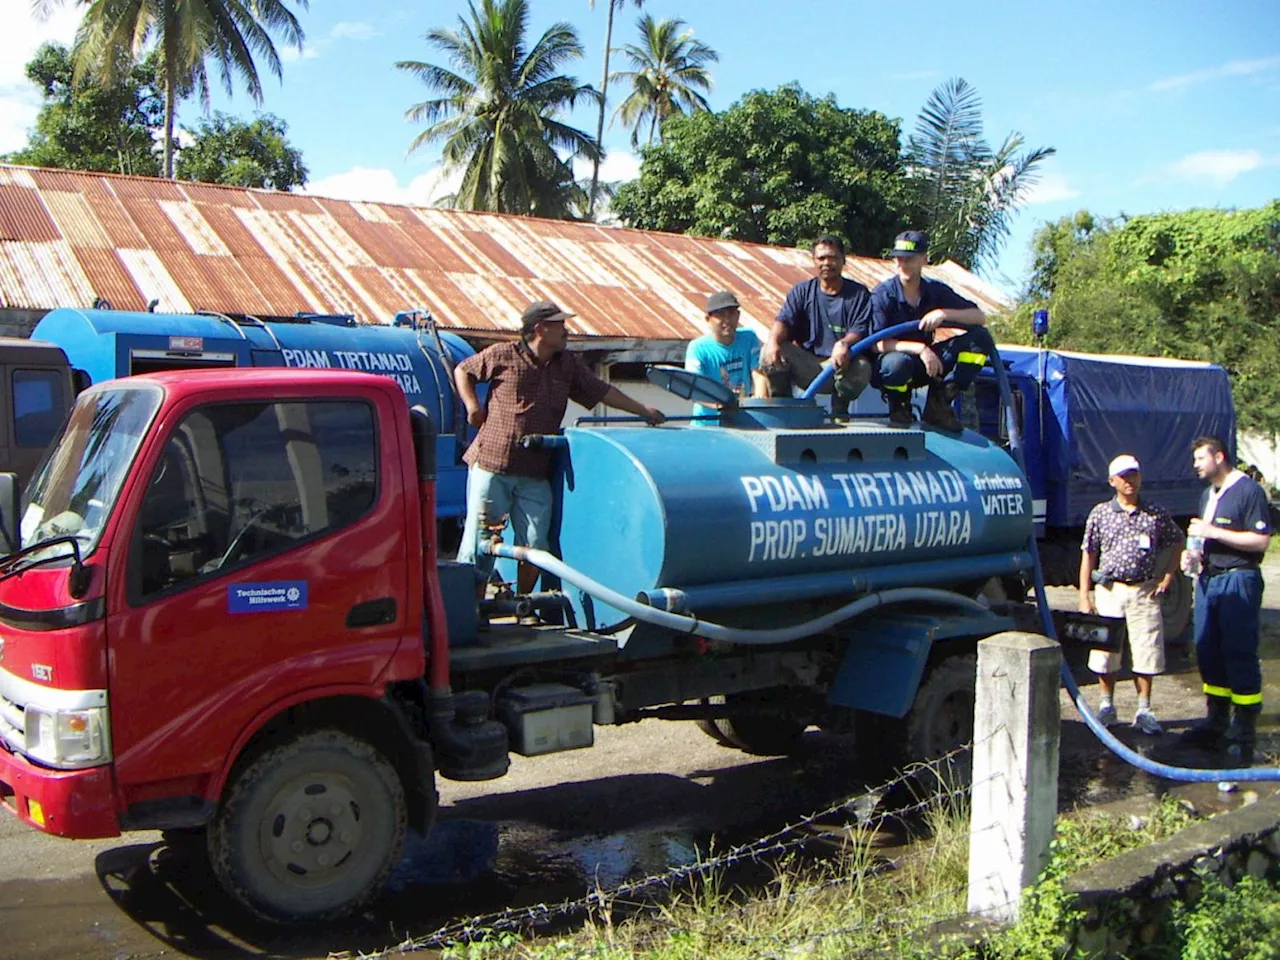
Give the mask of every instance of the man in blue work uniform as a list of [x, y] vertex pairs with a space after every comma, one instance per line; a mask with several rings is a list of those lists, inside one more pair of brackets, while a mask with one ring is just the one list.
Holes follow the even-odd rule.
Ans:
[[901, 323], [917, 323], [919, 330], [877, 342], [878, 364], [872, 383], [881, 389], [889, 406], [889, 422], [902, 427], [912, 423], [910, 397], [912, 388], [928, 386], [923, 422], [951, 431], [961, 430], [961, 425], [950, 405], [953, 398], [970, 385], [986, 361], [986, 332], [944, 328], [947, 322], [985, 325], [985, 314], [971, 301], [961, 296], [945, 283], [921, 275], [927, 261], [928, 237], [921, 231], [907, 231], [897, 236], [891, 254], [897, 265], [896, 275], [878, 285], [872, 295], [870, 332], [874, 334]]
[[826, 392], [832, 392], [832, 413], [836, 416], [847, 415], [849, 405], [865, 388], [871, 379], [872, 367], [867, 356], [849, 357], [849, 348], [867, 334], [870, 317], [870, 294], [865, 286], [842, 275], [846, 257], [843, 241], [835, 235], [824, 235], [814, 242], [812, 254], [817, 276], [794, 286], [789, 292], [761, 349], [760, 370], [768, 379], [770, 396], [791, 397], [793, 384], [804, 389], [817, 377], [825, 360], [829, 359], [835, 368], [833, 380]]
[[1270, 543], [1271, 527], [1267, 498], [1259, 484], [1234, 467], [1222, 438], [1207, 435], [1193, 442], [1193, 463], [1199, 477], [1210, 484], [1202, 497], [1200, 517], [1191, 521], [1182, 562], [1183, 571], [1196, 577], [1194, 626], [1197, 657], [1207, 704], [1207, 717], [1181, 736], [1180, 742], [1188, 746], [1211, 748], [1223, 745], [1230, 725], [1231, 708], [1234, 704], [1237, 744], [1232, 748], [1242, 767], [1252, 764], [1262, 697], [1262, 677], [1258, 652], [1260, 611], [1263, 587], [1260, 564]]
[[[728, 291], [719, 291], [712, 294], [706, 302], [705, 312], [709, 333], [690, 342], [686, 350], [685, 369], [713, 379], [729, 388], [740, 397], [751, 397], [755, 392], [753, 381], [764, 376], [757, 371], [761, 345], [758, 337], [751, 330], [739, 328], [740, 306], [736, 296]], [[695, 416], [715, 415], [717, 410], [703, 404], [694, 403]], [[694, 425], [709, 425], [713, 421], [694, 421]]]

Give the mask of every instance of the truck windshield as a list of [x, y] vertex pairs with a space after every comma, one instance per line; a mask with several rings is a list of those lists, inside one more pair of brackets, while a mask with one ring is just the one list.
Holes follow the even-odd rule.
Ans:
[[77, 400], [65, 426], [27, 490], [21, 530], [23, 544], [29, 546], [47, 538], [71, 536], [81, 543], [80, 555], [89, 555], [96, 547], [136, 453], [162, 399], [162, 389], [152, 385], [89, 391]]

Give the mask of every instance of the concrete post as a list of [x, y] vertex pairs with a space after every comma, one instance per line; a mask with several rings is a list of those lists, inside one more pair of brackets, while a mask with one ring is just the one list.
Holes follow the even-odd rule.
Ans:
[[1060, 737], [1059, 695], [1061, 652], [1058, 644], [1037, 634], [1010, 632], [993, 636], [979, 643], [975, 711], [968, 896], [969, 912], [997, 920], [1016, 920], [1022, 891], [1033, 883], [1047, 864], [1056, 816]]

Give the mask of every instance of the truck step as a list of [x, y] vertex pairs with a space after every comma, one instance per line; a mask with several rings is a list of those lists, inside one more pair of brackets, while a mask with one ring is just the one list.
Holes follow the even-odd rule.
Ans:
[[584, 631], [544, 627], [507, 626], [503, 625], [480, 635], [478, 643], [452, 647], [450, 651], [451, 669], [455, 672], [471, 672], [503, 667], [520, 666], [575, 659], [616, 656], [619, 647], [615, 640]]

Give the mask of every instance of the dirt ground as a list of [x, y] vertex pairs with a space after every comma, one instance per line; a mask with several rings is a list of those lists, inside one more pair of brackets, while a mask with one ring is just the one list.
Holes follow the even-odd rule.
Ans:
[[[744, 839], [862, 789], [848, 739], [810, 732], [801, 757], [757, 759], [716, 744], [691, 725], [648, 721], [627, 727], [598, 729], [596, 748], [543, 759], [514, 758], [510, 775], [494, 783], [442, 783], [442, 819], [429, 842], [412, 836], [387, 896], [371, 914], [338, 930], [282, 933], [243, 922], [212, 885], [200, 851], [161, 843], [159, 834], [136, 834], [103, 843], [67, 841], [46, 836], [0, 816], [0, 960], [59, 960], [70, 957], [121, 960], [179, 955], [209, 958], [251, 956], [325, 957], [333, 950], [372, 951], [435, 928], [453, 918], [505, 907], [580, 895], [595, 883], [606, 885], [689, 861], [713, 834]], [[1214, 784], [1177, 785], [1139, 772], [1102, 748], [1081, 722], [1064, 692], [1060, 808], [1146, 809], [1153, 797], [1172, 792], [1206, 812], [1234, 807], [1274, 788], [1267, 784], [1222, 794]], [[1156, 684], [1154, 706], [1169, 732], [1149, 738], [1127, 725], [1116, 729], [1121, 739], [1141, 752], [1170, 763], [1189, 762], [1172, 748], [1176, 733], [1204, 712], [1199, 678], [1187, 647], [1171, 651], [1170, 673]], [[1280, 562], [1268, 564], [1263, 646], [1266, 693], [1262, 747], [1280, 758]], [[1133, 685], [1124, 683], [1116, 704], [1123, 719], [1132, 717]], [[1054, 605], [1074, 605], [1073, 591], [1054, 591]], [[1096, 705], [1096, 686], [1086, 692]]]

